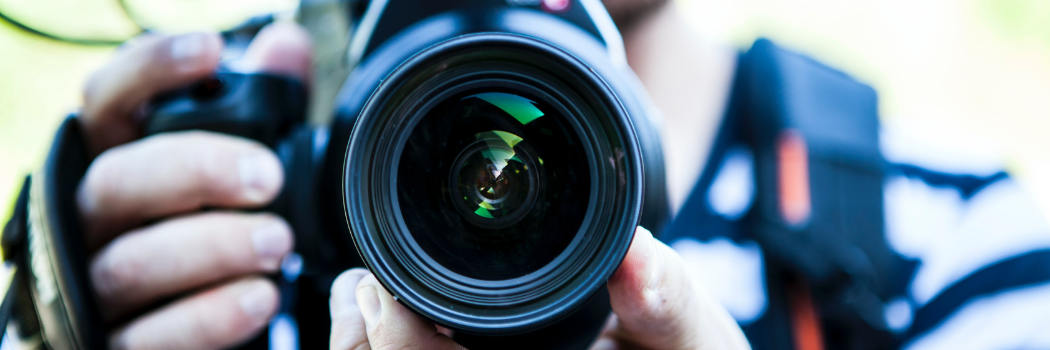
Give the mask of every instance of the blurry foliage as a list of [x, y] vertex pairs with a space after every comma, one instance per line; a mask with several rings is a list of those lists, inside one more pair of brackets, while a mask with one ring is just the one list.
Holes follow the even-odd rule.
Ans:
[[1035, 40], [1046, 46], [1050, 47], [1050, 1], [1038, 0], [984, 0], [981, 4], [983, 11], [981, 11], [992, 26], [1000, 31], [1008, 37], [1015, 40]]

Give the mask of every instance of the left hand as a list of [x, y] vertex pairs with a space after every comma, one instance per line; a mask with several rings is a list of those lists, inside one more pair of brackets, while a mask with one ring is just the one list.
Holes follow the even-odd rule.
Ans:
[[[115, 57], [91, 78], [84, 91], [85, 105], [78, 119], [90, 153], [96, 155], [77, 189], [76, 204], [83, 227], [90, 283], [105, 326], [110, 329], [108, 349], [217, 349], [237, 346], [263, 330], [280, 305], [277, 286], [262, 275], [277, 272], [281, 258], [291, 250], [295, 240], [287, 222], [273, 214], [243, 212], [266, 205], [277, 195], [284, 178], [278, 157], [261, 143], [228, 135], [198, 131], [166, 133], [139, 139], [143, 108], [153, 96], [211, 75], [219, 63], [223, 43], [217, 33], [194, 33], [177, 36], [151, 35], [142, 37], [117, 50]], [[306, 79], [310, 66], [309, 38], [304, 29], [288, 22], [268, 26], [252, 41], [244, 58], [245, 71], [258, 71]]]

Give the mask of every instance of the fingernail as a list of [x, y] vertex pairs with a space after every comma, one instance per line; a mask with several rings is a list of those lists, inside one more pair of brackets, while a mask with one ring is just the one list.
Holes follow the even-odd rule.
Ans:
[[238, 161], [238, 169], [242, 185], [242, 189], [244, 197], [249, 200], [255, 202], [262, 202], [267, 200], [277, 192], [280, 187], [283, 180], [283, 171], [279, 162], [271, 155], [259, 152], [254, 152], [240, 157]]
[[274, 297], [271, 290], [262, 282], [254, 282], [251, 286], [239, 299], [239, 303], [242, 310], [248, 317], [258, 321], [264, 321], [268, 319], [274, 308]]
[[656, 258], [656, 251], [658, 243], [651, 233], [651, 232], [644, 228], [639, 227], [635, 234], [644, 235], [643, 242], [643, 250], [647, 267], [646, 289], [655, 290], [660, 279], [661, 268], [660, 264], [662, 259]]
[[251, 233], [251, 241], [257, 257], [262, 267], [267, 270], [275, 270], [279, 267], [281, 259], [292, 249], [293, 241], [292, 235], [288, 226], [280, 222], [267, 222], [256, 227]]
[[378, 318], [381, 308], [377, 290], [374, 285], [365, 285], [358, 288], [356, 292], [356, 297], [358, 305], [367, 325], [374, 325]]
[[354, 269], [340, 274], [333, 283], [331, 289], [331, 297], [330, 301], [331, 315], [333, 319], [337, 318], [346, 311], [350, 310], [357, 311], [356, 289], [359, 282], [369, 273], [361, 269]]
[[173, 38], [170, 47], [170, 54], [172, 58], [181, 69], [191, 70], [197, 68], [200, 63], [200, 58], [209, 52], [213, 43], [214, 39], [211, 34], [200, 32], [181, 35]]
[[600, 338], [591, 346], [590, 350], [614, 350], [619, 348], [617, 343], [611, 339], [607, 338]]

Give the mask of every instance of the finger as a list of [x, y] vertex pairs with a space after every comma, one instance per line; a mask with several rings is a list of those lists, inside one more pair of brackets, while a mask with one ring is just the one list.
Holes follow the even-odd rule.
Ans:
[[99, 252], [90, 264], [91, 279], [105, 318], [111, 320], [156, 300], [228, 278], [254, 273], [277, 271], [282, 257], [292, 250], [293, 238], [289, 226], [281, 219], [273, 215], [213, 212], [178, 218], [122, 235]]
[[115, 331], [110, 338], [110, 349], [215, 349], [226, 348], [246, 341], [263, 328], [278, 308], [278, 292], [273, 283], [261, 278], [251, 278], [229, 283], [178, 301], [135, 320], [128, 325]]
[[330, 310], [332, 322], [332, 327], [330, 341], [330, 350], [368, 349], [368, 340], [364, 320], [356, 300], [356, 288], [359, 282], [366, 276], [370, 275], [367, 269], [355, 268], [342, 273], [335, 280], [332, 285], [330, 301]]
[[440, 333], [435, 325], [415, 314], [396, 301], [378, 282], [373, 275], [367, 275], [358, 284], [356, 291], [356, 299], [365, 323], [365, 327], [371, 347], [376, 349], [397, 348], [428, 349], [465, 349], [444, 334]]
[[[218, 34], [201, 32], [175, 36], [145, 35], [136, 38], [122, 47], [111, 61], [89, 78], [84, 93], [85, 104], [80, 120], [85, 132], [91, 154], [98, 154], [111, 147], [128, 142], [138, 137], [136, 114], [148, 100], [159, 93], [184, 86], [213, 73], [220, 60], [222, 49], [222, 41]], [[262, 71], [308, 80], [312, 57], [309, 35], [298, 24], [281, 22], [266, 26], [250, 45], [242, 62], [246, 72]]]
[[108, 150], [92, 163], [78, 189], [77, 203], [87, 231], [87, 242], [90, 249], [97, 248], [115, 234], [151, 219], [190, 211], [205, 207], [245, 208], [262, 206], [272, 200], [277, 194], [283, 182], [283, 172], [280, 162], [272, 152], [259, 143], [243, 139], [207, 132], [183, 132], [158, 135]]
[[242, 60], [237, 63], [235, 69], [246, 72], [265, 72], [292, 77], [305, 81], [309, 81], [312, 64], [312, 44], [308, 33], [304, 28], [293, 22], [277, 22], [263, 28], [248, 47]]
[[599, 335], [598, 339], [591, 345], [590, 350], [616, 350], [621, 348], [618, 343], [615, 332], [618, 327], [618, 320], [615, 314], [610, 314]]
[[639, 227], [627, 255], [619, 268], [608, 283], [612, 308], [617, 317], [612, 334], [619, 342], [630, 344], [634, 347], [668, 349], [750, 349], [749, 345], [741, 330], [725, 309], [692, 283], [685, 266], [674, 250], [656, 240], [649, 231]]
[[[376, 349], [396, 348], [403, 349], [465, 349], [447, 336], [439, 332], [436, 326], [415, 314], [397, 302], [378, 282], [373, 275], [369, 274], [362, 277], [353, 291], [354, 297], [348, 296], [347, 283], [333, 289], [333, 301], [341, 301], [333, 304], [332, 314], [347, 317], [357, 314], [360, 320], [345, 320], [340, 323], [361, 327], [362, 323], [369, 348]], [[353, 346], [364, 348], [359, 328], [348, 331], [342, 331], [339, 345], [352, 347], [332, 347], [339, 350], [353, 349]]]
[[223, 44], [217, 33], [196, 32], [177, 36], [153, 36], [143, 38], [117, 52], [114, 58], [89, 78], [84, 91], [84, 106], [80, 118], [91, 154], [98, 154], [110, 147], [130, 141], [139, 135], [133, 114], [152, 97], [158, 93], [186, 85], [211, 73], [218, 66]]

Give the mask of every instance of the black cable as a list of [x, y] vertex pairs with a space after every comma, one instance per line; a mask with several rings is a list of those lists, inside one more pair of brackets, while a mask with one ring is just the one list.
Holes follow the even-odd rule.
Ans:
[[128, 4], [127, 0], [117, 0], [118, 4], [122, 11], [129, 20], [140, 30], [139, 34], [150, 31], [147, 27], [143, 25], [144, 22], [132, 11], [132, 7]]
[[[9, 16], [0, 9], [0, 19], [28, 33], [52, 40], [88, 46], [114, 46], [122, 44], [126, 39], [122, 40], [102, 39], [86, 39], [67, 37], [42, 31], [29, 26]], [[120, 6], [125, 13], [140, 30], [135, 36], [145, 31], [131, 16], [126, 5], [124, 0], [119, 0]]]

